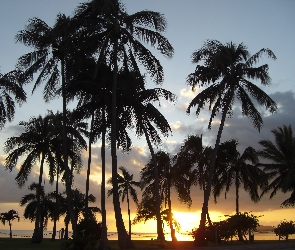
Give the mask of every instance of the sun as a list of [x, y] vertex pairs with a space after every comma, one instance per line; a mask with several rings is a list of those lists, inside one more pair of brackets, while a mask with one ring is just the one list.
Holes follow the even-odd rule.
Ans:
[[[188, 212], [178, 211], [173, 211], [173, 215], [176, 220], [180, 225], [181, 226], [180, 230], [176, 235], [178, 240], [188, 241], [189, 240], [193, 240], [192, 236], [188, 234], [193, 230], [191, 229], [193, 229], [198, 227], [200, 222], [201, 211], [192, 211]], [[210, 219], [213, 221], [220, 221], [220, 218], [225, 216], [219, 212], [215, 211], [211, 211], [210, 214]]]

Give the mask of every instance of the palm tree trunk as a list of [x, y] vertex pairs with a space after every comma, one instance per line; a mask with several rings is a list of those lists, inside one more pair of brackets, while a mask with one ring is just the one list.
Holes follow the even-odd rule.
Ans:
[[171, 232], [171, 236], [172, 242], [177, 242], [177, 239], [175, 233], [175, 229], [173, 228], [172, 217], [172, 213], [171, 196], [171, 183], [170, 170], [169, 168], [168, 179], [168, 193], [167, 191], [168, 195], [167, 193], [168, 198], [168, 202], [169, 218], [169, 223]]
[[231, 93], [229, 95], [228, 102], [227, 102], [222, 114], [222, 117], [218, 132], [214, 150], [212, 155], [211, 158], [208, 175], [208, 180], [205, 191], [204, 192], [204, 200], [202, 210], [200, 223], [199, 227], [198, 232], [195, 238], [194, 243], [199, 246], [206, 245], [205, 233], [206, 217], [208, 213], [208, 205], [211, 192], [212, 180], [213, 175], [215, 168], [215, 164], [218, 150], [224, 125], [228, 109], [232, 99], [234, 91], [235, 90], [231, 89]]
[[105, 192], [105, 145], [105, 136], [106, 132], [105, 117], [105, 110], [103, 107], [102, 114], [102, 144], [101, 149], [102, 169], [102, 174], [101, 193], [101, 202], [102, 220], [102, 224], [101, 239], [99, 248], [103, 250], [107, 250], [108, 248], [107, 229], [106, 220], [106, 216], [105, 199], [106, 201]]
[[10, 220], [9, 221], [10, 235], [10, 239], [12, 239], [12, 224]]
[[88, 166], [87, 170], [86, 185], [85, 205], [85, 211], [88, 215], [88, 204], [89, 186], [90, 171], [91, 165], [91, 148], [93, 135], [93, 131], [94, 115], [94, 109], [93, 109], [91, 117], [90, 132], [89, 136], [88, 157]]
[[66, 178], [65, 176], [66, 188], [67, 200], [68, 208], [68, 212], [70, 216], [71, 222], [72, 224], [73, 236], [76, 236], [77, 226], [77, 221], [74, 214], [72, 201], [71, 182], [71, 174], [70, 170], [68, 166], [68, 152], [67, 133], [67, 129], [66, 125], [67, 121], [66, 112], [67, 114], [66, 91], [65, 87], [66, 89], [65, 83], [66, 85], [65, 76], [65, 69], [64, 60], [61, 60], [61, 67], [62, 85], [62, 89], [63, 109], [63, 146], [64, 166], [65, 172]]
[[236, 214], [240, 213], [239, 212], [239, 181], [238, 174], [236, 171], [236, 181], [235, 179], [236, 185]]
[[[74, 168], [74, 164], [72, 160], [71, 164], [70, 173], [70, 178], [69, 176], [70, 181], [68, 182], [70, 182], [70, 186], [72, 187], [73, 181], [73, 176]], [[71, 135], [71, 139], [73, 142], [74, 137], [75, 136]], [[72, 151], [75, 151], [73, 149], [74, 145], [72, 143]]]
[[130, 210], [129, 197], [128, 190], [127, 193], [127, 200], [128, 212], [129, 226], [129, 237], [131, 241], [131, 225]]
[[[236, 176], [234, 177], [236, 177], [235, 181], [236, 191], [236, 214], [239, 214], [239, 187], [240, 183], [239, 182], [239, 178], [238, 174], [239, 175], [238, 171], [236, 171]], [[238, 229], [238, 237], [239, 241], [245, 242], [244, 241], [244, 237], [243, 239], [242, 231]]]
[[69, 220], [67, 220], [65, 224], [64, 236], [63, 239], [67, 240], [68, 239], [69, 227]]
[[31, 242], [34, 243], [39, 243], [42, 241], [41, 228], [41, 215], [40, 202], [40, 198], [41, 194], [42, 182], [43, 168], [45, 157], [43, 153], [42, 156], [40, 167], [39, 181], [37, 191], [37, 203], [36, 214], [35, 227]]
[[116, 134], [117, 112], [116, 113], [117, 106], [116, 102], [117, 84], [117, 73], [118, 69], [117, 62], [117, 57], [118, 39], [114, 43], [114, 51], [113, 66], [114, 64], [113, 72], [113, 76], [112, 99], [111, 132], [111, 147], [112, 169], [113, 195], [113, 202], [117, 229], [118, 233], [118, 244], [120, 248], [133, 248], [134, 246], [129, 237], [126, 231], [121, 211], [119, 198], [117, 174], [118, 174], [117, 167], [116, 143], [117, 136]]
[[58, 189], [59, 173], [59, 166], [57, 166], [57, 176], [56, 185], [55, 198], [56, 204], [54, 212], [54, 221], [52, 237], [52, 241], [54, 241], [56, 236], [56, 231], [57, 227], [56, 227], [58, 215], [59, 202], [58, 197], [58, 193], [59, 189]]
[[159, 182], [158, 166], [154, 151], [152, 146], [146, 129], [144, 125], [143, 128], [143, 129], [149, 149], [151, 154], [154, 167], [155, 175], [155, 188], [156, 206], [156, 212], [157, 226], [157, 230], [158, 240], [163, 241], [165, 240], [165, 238], [163, 230], [161, 217], [160, 208], [161, 204], [160, 197], [159, 191], [160, 193]]

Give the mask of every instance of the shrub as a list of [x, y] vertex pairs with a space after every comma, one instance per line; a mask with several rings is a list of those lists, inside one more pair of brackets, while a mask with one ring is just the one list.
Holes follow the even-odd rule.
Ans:
[[77, 231], [78, 233], [76, 237], [71, 240], [65, 242], [63, 248], [65, 250], [69, 249], [74, 250], [91, 250], [98, 249], [99, 247], [99, 241], [101, 238], [101, 223], [96, 221], [95, 217], [93, 216], [89, 216], [91, 217], [81, 219], [78, 224], [77, 227]]
[[[246, 236], [250, 230], [250, 234], [253, 234], [259, 224], [258, 218], [260, 217], [247, 212], [243, 212], [245, 213], [240, 213], [225, 217], [229, 217], [227, 219], [219, 222], [214, 222], [209, 225], [207, 223], [204, 234], [205, 244], [209, 242], [214, 242], [217, 240], [218, 243], [221, 243], [238, 236], [239, 234], [243, 237], [244, 241], [247, 241]], [[196, 237], [199, 234], [198, 229], [193, 229], [191, 234], [195, 241], [197, 240]]]
[[290, 234], [295, 234], [295, 222], [291, 221], [283, 221], [274, 229], [274, 233], [281, 238], [288, 240]]

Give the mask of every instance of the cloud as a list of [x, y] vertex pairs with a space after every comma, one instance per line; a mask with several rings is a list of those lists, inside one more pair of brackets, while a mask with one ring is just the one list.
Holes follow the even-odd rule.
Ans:
[[195, 91], [191, 91], [193, 90], [189, 87], [185, 88], [182, 88], [179, 92], [180, 97], [188, 99], [191, 101], [196, 95], [196, 93], [199, 88], [195, 88], [197, 89]]

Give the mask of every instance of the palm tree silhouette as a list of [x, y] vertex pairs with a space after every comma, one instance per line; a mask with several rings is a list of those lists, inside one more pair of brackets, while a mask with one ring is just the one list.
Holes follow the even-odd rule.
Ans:
[[[133, 188], [136, 187], [140, 187], [140, 182], [134, 181], [133, 178], [133, 174], [130, 174], [127, 170], [127, 169], [120, 165], [119, 169], [123, 175], [119, 174], [117, 175], [119, 192], [119, 196], [122, 197], [122, 202], [124, 202], [126, 196], [128, 210], [129, 226], [129, 236], [131, 241], [131, 228], [130, 209], [130, 202], [129, 195], [136, 204], [138, 204], [138, 201], [136, 189]], [[112, 195], [113, 195], [113, 189], [108, 190], [108, 197]], [[111, 177], [107, 182], [108, 184], [112, 184], [113, 182]]]
[[199, 229], [199, 233], [195, 239], [196, 244], [205, 245], [204, 234], [206, 218], [208, 211], [208, 203], [211, 190], [212, 181], [217, 153], [226, 117], [232, 115], [234, 102], [236, 98], [242, 103], [242, 114], [247, 116], [252, 120], [254, 127], [260, 131], [263, 121], [259, 112], [252, 101], [255, 100], [262, 106], [264, 106], [271, 113], [275, 112], [277, 108], [276, 103], [263, 91], [252, 82], [253, 80], [261, 82], [264, 85], [270, 85], [270, 80], [267, 64], [257, 67], [253, 67], [264, 53], [270, 58], [276, 59], [274, 53], [268, 49], [262, 49], [251, 57], [246, 46], [242, 44], [237, 45], [233, 43], [229, 43], [223, 44], [215, 40], [208, 40], [201, 48], [193, 53], [192, 58], [192, 63], [198, 63], [203, 62], [203, 65], [197, 65], [195, 72], [188, 75], [187, 82], [193, 89], [198, 86], [209, 86], [192, 99], [187, 110], [188, 114], [191, 108], [197, 106], [197, 116], [207, 101], [209, 103], [209, 107], [212, 111], [208, 126], [211, 130], [211, 125], [214, 118], [218, 113], [221, 113], [221, 120], [210, 164], [208, 178], [202, 211]]
[[[73, 181], [73, 174], [74, 168], [78, 173], [83, 166], [81, 156], [81, 151], [86, 148], [86, 142], [82, 135], [88, 135], [85, 131], [87, 127], [87, 124], [79, 119], [73, 113], [68, 111], [67, 116], [68, 146], [68, 154], [71, 166], [70, 173], [70, 180], [71, 186]], [[56, 136], [60, 139], [60, 143], [55, 144], [56, 148], [54, 150], [56, 160], [56, 164], [54, 165], [54, 169], [50, 168], [49, 174], [50, 178], [50, 183], [52, 184], [56, 175], [56, 188], [55, 193], [58, 197], [59, 193], [59, 180], [60, 174], [64, 174], [64, 168], [62, 140], [62, 113], [58, 112], [54, 114], [51, 112], [53, 118], [52, 120], [53, 126], [56, 131]], [[53, 233], [52, 234], [52, 240], [55, 240], [56, 232], [56, 220], [59, 215], [57, 213], [54, 219]], [[59, 200], [56, 196], [56, 206], [59, 207]], [[59, 210], [54, 210], [57, 212]]]
[[[192, 185], [198, 186], [203, 191], [205, 196], [206, 185], [208, 181], [208, 169], [210, 165], [210, 160], [213, 150], [210, 146], [204, 147], [203, 142], [202, 136], [196, 135], [189, 135], [184, 141], [181, 147], [174, 160], [175, 162], [176, 174], [183, 177], [186, 181], [178, 183], [180, 187], [183, 191], [184, 197], [182, 198], [190, 207], [192, 203], [191, 195], [189, 191]], [[211, 222], [208, 211], [207, 216], [210, 225]]]
[[[244, 151], [242, 155], [237, 151], [238, 142], [234, 139], [220, 144], [217, 156], [216, 167], [216, 171], [214, 174], [216, 179], [213, 186], [213, 192], [215, 201], [225, 187], [225, 196], [228, 191], [233, 184], [235, 186], [236, 202], [236, 214], [240, 214], [239, 203], [239, 193], [240, 187], [243, 183], [244, 190], [249, 193], [251, 200], [257, 203], [260, 199], [258, 192], [258, 187], [263, 187], [267, 186], [267, 180], [264, 171], [260, 169], [257, 165], [259, 161], [255, 149], [251, 147], [247, 147]], [[239, 229], [238, 233], [239, 241], [244, 241], [243, 235]]]
[[[149, 11], [143, 11], [130, 15], [126, 13], [120, 1], [114, 0], [95, 0], [91, 2], [83, 4], [78, 8], [77, 17], [81, 17], [91, 16], [96, 21], [91, 23], [90, 30], [96, 29], [97, 32], [93, 32], [92, 41], [98, 41], [98, 46], [100, 53], [98, 64], [104, 59], [108, 64], [112, 65], [113, 73], [111, 123], [111, 140], [112, 162], [112, 176], [117, 177], [117, 164], [116, 147], [117, 131], [116, 127], [117, 121], [117, 90], [118, 86], [117, 79], [118, 72], [121, 65], [126, 66], [139, 74], [139, 68], [136, 61], [137, 60], [141, 63], [155, 82], [160, 84], [163, 80], [163, 69], [159, 62], [145, 46], [140, 42], [142, 41], [151, 45], [166, 56], [171, 57], [173, 53], [173, 48], [165, 37], [161, 34], [166, 28], [166, 23], [164, 18], [160, 13]], [[127, 234], [122, 217], [121, 212], [118, 193], [118, 184], [116, 178], [113, 178], [113, 186], [114, 192], [113, 199], [119, 243], [119, 247], [133, 246], [132, 242], [126, 242]], [[163, 230], [160, 224], [160, 212], [158, 208], [158, 229]], [[162, 238], [165, 236], [159, 232]], [[119, 58], [121, 62], [118, 64]]]
[[273, 142], [270, 140], [262, 140], [258, 143], [264, 148], [258, 152], [258, 155], [268, 161], [272, 161], [269, 163], [260, 163], [260, 165], [264, 167], [264, 170], [272, 181], [269, 184], [263, 191], [262, 195], [272, 190], [270, 197], [271, 198], [280, 190], [284, 193], [291, 192], [290, 197], [283, 202], [280, 206], [294, 206], [295, 202], [295, 178], [294, 174], [295, 168], [295, 137], [293, 133], [291, 125], [284, 125], [278, 128], [271, 131], [274, 136], [275, 142]]
[[267, 185], [267, 183], [263, 182], [265, 173], [257, 165], [259, 161], [255, 149], [251, 147], [247, 147], [244, 151], [242, 155], [237, 151], [238, 141], [234, 139], [220, 144], [218, 153], [217, 158], [217, 162], [218, 162], [215, 175], [217, 176], [216, 184], [213, 187], [213, 192], [215, 201], [225, 187], [226, 193], [229, 192], [231, 186], [234, 185], [236, 193], [236, 211], [237, 215], [240, 212], [239, 207], [239, 190], [241, 185], [243, 183], [245, 191], [249, 192], [252, 201], [258, 202], [260, 198], [258, 192], [258, 187], [260, 186]]
[[56, 131], [52, 124], [53, 117], [50, 113], [44, 117], [39, 116], [30, 118], [29, 122], [20, 122], [19, 125], [24, 127], [25, 132], [24, 132], [19, 136], [8, 138], [4, 146], [4, 150], [8, 155], [4, 164], [5, 168], [11, 171], [16, 165], [20, 157], [25, 155], [26, 157], [22, 164], [21, 164], [19, 172], [15, 178], [19, 186], [22, 187], [25, 183], [33, 167], [38, 160], [40, 162], [39, 185], [37, 196], [37, 212], [34, 233], [32, 238], [32, 242], [38, 242], [42, 241], [40, 218], [40, 208], [41, 188], [44, 165], [45, 161], [51, 170], [53, 169], [56, 163], [56, 159], [53, 151], [57, 148], [57, 144], [60, 144], [60, 140], [56, 135]]
[[[63, 155], [65, 168], [66, 182], [66, 188], [68, 199], [69, 209], [71, 216], [73, 232], [75, 236], [77, 221], [74, 221], [74, 216], [71, 204], [71, 182], [70, 171], [68, 164], [67, 130], [66, 125], [67, 99], [66, 86], [72, 74], [70, 60], [75, 61], [75, 52], [79, 50], [75, 47], [78, 43], [74, 42], [75, 34], [75, 28], [72, 24], [71, 19], [63, 14], [58, 14], [55, 24], [52, 28], [39, 18], [34, 18], [30, 19], [24, 30], [19, 31], [16, 36], [16, 41], [20, 42], [34, 49], [35, 50], [20, 57], [17, 64], [17, 69], [23, 71], [20, 80], [25, 83], [35, 80], [34, 86], [32, 92], [43, 82], [45, 81], [44, 94], [45, 101], [49, 101], [56, 96], [60, 94], [62, 96], [63, 122]], [[38, 77], [34, 79], [34, 74], [40, 70]]]
[[[20, 205], [22, 206], [26, 206], [24, 212], [24, 216], [26, 219], [30, 219], [32, 221], [37, 220], [38, 213], [40, 216], [40, 232], [42, 239], [43, 237], [43, 229], [46, 229], [49, 217], [53, 217], [54, 212], [53, 212], [56, 206], [56, 203], [51, 199], [49, 194], [46, 195], [43, 186], [41, 186], [41, 191], [39, 191], [39, 184], [37, 183], [33, 183], [28, 187], [30, 191], [35, 191], [35, 193], [31, 193], [26, 195], [21, 198]], [[40, 196], [40, 198], [37, 197]], [[39, 213], [38, 211], [39, 208]]]
[[5, 224], [5, 222], [8, 221], [10, 230], [10, 238], [12, 238], [12, 222], [14, 219], [18, 219], [19, 222], [20, 218], [17, 211], [16, 211], [12, 209], [7, 212], [1, 213], [0, 214], [0, 220], [3, 224], [4, 226]]
[[[187, 181], [181, 173], [180, 175], [176, 166], [174, 157], [172, 157], [167, 153], [163, 151], [158, 151], [155, 155], [154, 160], [152, 156], [151, 158], [145, 167], [141, 170], [140, 174], [141, 178], [141, 188], [143, 191], [143, 200], [141, 203], [141, 207], [139, 210], [139, 214], [145, 210], [141, 208], [151, 202], [149, 200], [155, 200], [155, 190], [156, 182], [158, 182], [160, 187], [160, 193], [161, 203], [164, 203], [164, 207], [168, 206], [167, 210], [162, 210], [162, 219], [165, 214], [171, 231], [171, 238], [173, 242], [177, 241], [174, 228], [175, 222], [172, 211], [171, 192], [172, 187], [177, 191], [179, 199], [183, 202], [187, 202], [187, 198], [188, 192], [187, 187], [183, 188]], [[155, 159], [159, 172], [159, 182], [155, 177], [154, 164]]]
[[7, 121], [11, 122], [13, 120], [15, 111], [15, 102], [11, 96], [11, 95], [14, 96], [16, 101], [20, 104], [21, 104], [26, 101], [26, 94], [22, 87], [18, 82], [18, 78], [21, 72], [17, 71], [11, 71], [11, 72], [4, 74], [0, 74], [0, 107], [0, 129], [2, 129]]

